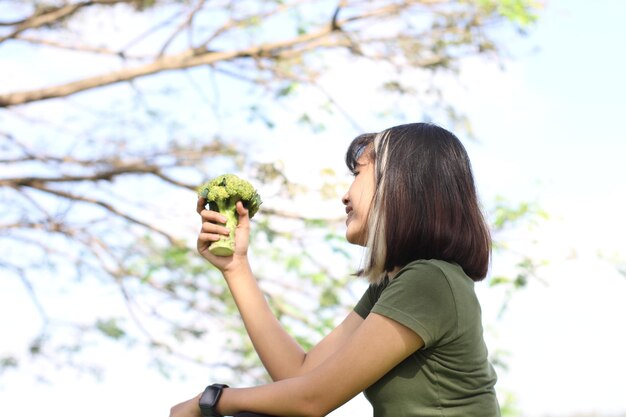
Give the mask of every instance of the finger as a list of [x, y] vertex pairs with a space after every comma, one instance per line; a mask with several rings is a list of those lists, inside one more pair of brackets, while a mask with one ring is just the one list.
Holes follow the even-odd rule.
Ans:
[[214, 242], [220, 240], [221, 236], [220, 234], [213, 233], [209, 233], [201, 232], [198, 237], [198, 240], [202, 242]]
[[208, 222], [206, 221], [213, 223], [225, 224], [227, 221], [226, 217], [220, 213], [215, 211], [205, 209], [200, 212], [200, 214], [203, 220], [203, 222]]
[[206, 233], [220, 234], [223, 235], [228, 236], [230, 233], [230, 229], [226, 227], [216, 224], [209, 222], [203, 222], [201, 230], [201, 232]]

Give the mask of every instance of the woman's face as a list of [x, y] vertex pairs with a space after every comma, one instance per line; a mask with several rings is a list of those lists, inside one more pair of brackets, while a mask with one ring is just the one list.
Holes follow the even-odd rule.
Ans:
[[346, 234], [346, 238], [350, 243], [365, 246], [367, 242], [367, 220], [370, 207], [374, 194], [374, 165], [370, 160], [369, 155], [362, 155], [359, 159], [356, 167], [354, 171], [354, 179], [346, 194], [342, 197], [342, 201], [346, 207], [347, 218], [346, 223], [347, 227]]

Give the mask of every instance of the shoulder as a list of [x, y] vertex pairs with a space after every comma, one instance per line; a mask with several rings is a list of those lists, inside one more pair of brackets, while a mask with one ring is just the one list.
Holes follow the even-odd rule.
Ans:
[[454, 265], [442, 261], [424, 260], [418, 260], [408, 264], [398, 272], [394, 278], [390, 280], [372, 311], [386, 316], [397, 321], [416, 332], [423, 340], [427, 347], [436, 345], [448, 335], [453, 333], [457, 327], [456, 291], [450, 281], [455, 279], [453, 275], [458, 274]]
[[471, 280], [463, 274], [462, 269], [454, 264], [442, 261], [434, 260], [416, 260], [403, 267], [393, 278], [386, 282], [385, 286], [379, 289], [381, 300], [388, 300], [393, 297], [395, 299], [422, 299], [422, 302], [431, 302], [435, 301], [442, 304], [454, 302], [455, 287], [458, 285], [455, 281], [466, 279], [471, 282]]
[[429, 282], [439, 282], [443, 284], [450, 281], [457, 280], [471, 280], [463, 271], [459, 265], [444, 261], [433, 259], [428, 260], [419, 260], [413, 261], [403, 267], [391, 281], [402, 282], [406, 285], [410, 282], [417, 281], [424, 283]]
[[410, 262], [406, 265], [399, 271], [398, 275], [410, 271], [424, 272], [431, 271], [431, 272], [438, 271], [444, 274], [460, 274], [465, 275], [462, 269], [458, 264], [446, 261], [435, 259], [421, 259]]
[[410, 263], [400, 270], [396, 276], [391, 280], [385, 292], [394, 293], [398, 296], [426, 298], [435, 303], [452, 307], [459, 303], [475, 303], [474, 281], [464, 273], [463, 269], [457, 264], [444, 261], [430, 259], [432, 260], [417, 260]]
[[449, 283], [447, 285], [455, 286], [459, 284], [468, 285], [473, 287], [473, 280], [468, 276], [458, 264], [435, 259], [428, 260], [419, 260], [413, 261], [402, 268], [394, 278], [392, 282], [401, 278], [405, 280], [440, 281]]

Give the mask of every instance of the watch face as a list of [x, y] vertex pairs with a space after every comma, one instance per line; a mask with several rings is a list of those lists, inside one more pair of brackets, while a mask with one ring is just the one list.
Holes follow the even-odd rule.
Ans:
[[220, 391], [214, 387], [210, 386], [203, 392], [203, 393], [199, 401], [200, 406], [201, 408], [206, 407], [212, 407], [215, 405], [216, 401], [217, 393]]
[[215, 410], [215, 408], [223, 389], [229, 386], [222, 384], [214, 384], [207, 387], [201, 396], [199, 401], [199, 405], [201, 412], [204, 417], [219, 416], [221, 415]]

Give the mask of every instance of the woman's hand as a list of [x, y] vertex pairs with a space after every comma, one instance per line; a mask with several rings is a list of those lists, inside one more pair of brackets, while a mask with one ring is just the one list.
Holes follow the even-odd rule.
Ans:
[[199, 253], [221, 271], [225, 275], [230, 272], [235, 271], [242, 267], [248, 268], [247, 252], [249, 243], [250, 222], [248, 212], [244, 207], [241, 201], [236, 203], [236, 207], [239, 218], [235, 233], [235, 246], [233, 256], [217, 256], [210, 253], [209, 246], [214, 242], [220, 239], [221, 236], [229, 236], [229, 229], [223, 226], [227, 220], [218, 212], [209, 210], [205, 208], [206, 200], [199, 197], [197, 205], [197, 211], [200, 215], [202, 220], [202, 225], [197, 242], [197, 246]]
[[170, 413], [170, 417], [201, 417], [201, 412], [199, 406], [199, 401], [200, 395], [199, 395], [191, 399], [176, 405], [171, 408]]

